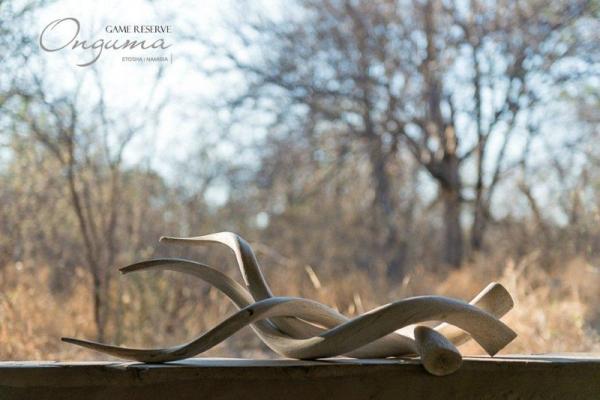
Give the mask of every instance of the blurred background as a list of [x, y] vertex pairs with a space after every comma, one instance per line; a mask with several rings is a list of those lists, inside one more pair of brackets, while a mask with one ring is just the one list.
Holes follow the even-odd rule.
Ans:
[[[122, 277], [117, 268], [142, 259], [169, 256], [196, 259], [240, 279], [233, 255], [219, 247], [191, 248], [157, 243], [161, 235], [195, 236], [220, 231], [235, 231], [251, 243], [275, 294], [309, 297], [330, 305], [351, 316], [405, 296], [439, 294], [469, 299], [494, 279], [503, 283], [515, 297], [516, 307], [505, 319], [520, 335], [504, 353], [600, 351], [600, 59], [600, 1], [573, 0], [427, 0], [161, 1], [0, 0], [0, 359], [92, 359], [105, 357], [59, 342], [59, 336], [73, 336], [133, 346], [165, 346], [189, 340], [221, 321], [235, 309], [215, 290], [179, 274], [146, 272]], [[79, 40], [114, 39], [105, 30], [106, 25], [158, 24], [173, 26], [167, 36], [169, 62], [124, 62], [121, 57], [154, 54], [137, 50], [104, 49], [97, 62], [84, 68], [75, 65], [96, 55], [97, 49], [44, 52], [38, 45], [40, 33], [51, 21], [69, 16], [80, 20]], [[248, 328], [206, 354], [214, 356], [274, 357]], [[465, 352], [483, 352], [472, 343]]]

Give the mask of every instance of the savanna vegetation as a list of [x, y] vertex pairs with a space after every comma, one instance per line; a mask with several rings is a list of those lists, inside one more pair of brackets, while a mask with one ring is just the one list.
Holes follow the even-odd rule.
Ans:
[[[494, 279], [503, 283], [515, 297], [516, 308], [505, 318], [520, 335], [504, 352], [508, 353], [600, 350], [600, 223], [600, 50], [600, 5], [597, 1], [299, 0], [276, 6], [236, 2], [225, 10], [219, 36], [188, 22], [189, 14], [172, 16], [181, 51], [178, 61], [188, 72], [218, 85], [209, 93], [190, 84], [184, 95], [169, 81], [170, 66], [147, 67], [146, 100], [115, 106], [107, 91], [106, 56], [91, 67], [66, 69], [56, 75], [37, 45], [37, 33], [28, 29], [52, 1], [0, 2], [0, 359], [90, 359], [96, 355], [59, 342], [59, 336], [68, 335], [136, 346], [169, 345], [189, 339], [219, 322], [234, 308], [213, 289], [174, 273], [141, 273], [121, 278], [117, 268], [142, 259], [169, 256], [197, 259], [239, 278], [234, 256], [220, 248], [189, 248], [157, 243], [161, 235], [193, 236], [220, 231], [236, 231], [252, 244], [275, 293], [314, 298], [352, 316], [401, 297], [432, 293], [469, 298]], [[208, 353], [221, 356], [273, 357], [248, 329]], [[152, 137], [178, 136], [163, 123], [174, 118], [191, 133], [183, 149], [155, 149]]]

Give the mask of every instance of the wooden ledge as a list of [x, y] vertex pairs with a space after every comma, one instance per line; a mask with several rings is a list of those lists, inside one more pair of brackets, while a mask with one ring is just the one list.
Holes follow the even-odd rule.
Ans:
[[454, 374], [442, 378], [429, 375], [416, 360], [371, 360], [337, 359], [318, 361], [219, 359], [192, 359], [166, 364], [149, 364], [114, 362], [0, 362], [0, 399], [106, 399], [113, 400], [128, 399], [321, 399], [435, 399], [600, 399], [600, 355], [588, 354], [550, 354], [531, 356], [466, 357], [461, 368]]

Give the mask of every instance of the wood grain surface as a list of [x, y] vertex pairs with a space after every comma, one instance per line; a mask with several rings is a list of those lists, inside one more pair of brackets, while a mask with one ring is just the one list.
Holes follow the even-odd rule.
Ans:
[[341, 359], [318, 361], [280, 360], [194, 359], [159, 365], [116, 362], [62, 363], [54, 362], [0, 362], [0, 400], [23, 399], [108, 399], [112, 400], [129, 399], [326, 399], [330, 400], [381, 399], [600, 399], [600, 356], [588, 354], [549, 355], [528, 356], [465, 357], [461, 368], [453, 374], [438, 378], [426, 372], [418, 361], [409, 359], [397, 360], [371, 360]]

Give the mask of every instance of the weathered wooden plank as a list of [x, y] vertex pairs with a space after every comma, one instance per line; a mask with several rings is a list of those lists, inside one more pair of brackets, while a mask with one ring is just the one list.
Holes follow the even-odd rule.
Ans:
[[416, 360], [366, 360], [340, 359], [321, 361], [215, 359], [192, 359], [174, 363], [149, 365], [136, 363], [104, 362], [71, 363], [57, 362], [0, 362], [0, 399], [91, 399], [127, 400], [144, 399], [323, 399], [331, 400], [378, 399], [600, 399], [600, 356], [568, 354], [562, 355], [497, 357], [493, 359], [466, 357], [460, 369], [452, 375], [441, 377], [429, 375]]

